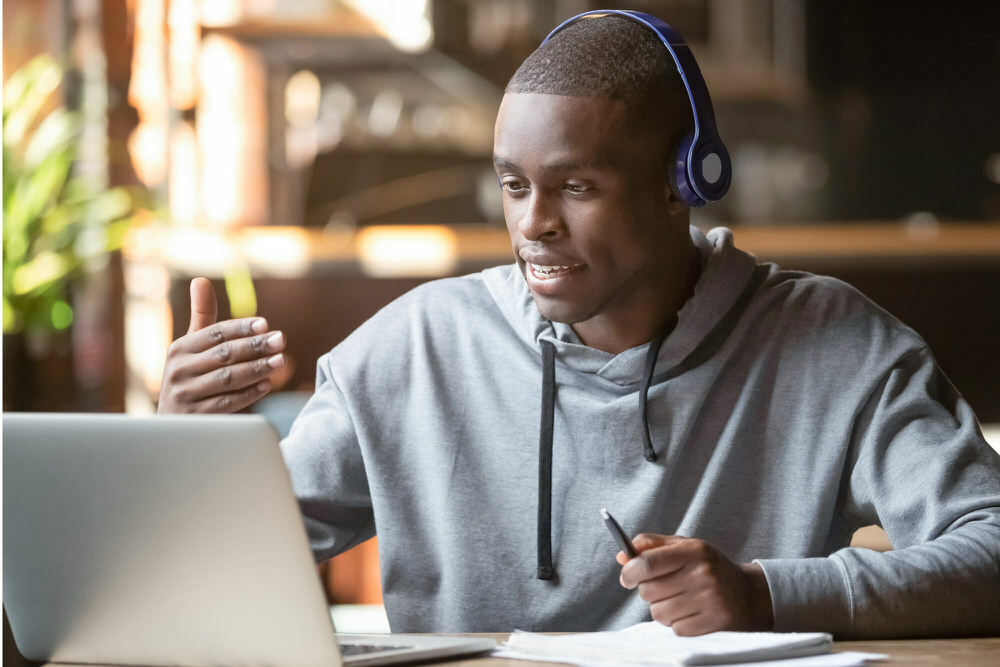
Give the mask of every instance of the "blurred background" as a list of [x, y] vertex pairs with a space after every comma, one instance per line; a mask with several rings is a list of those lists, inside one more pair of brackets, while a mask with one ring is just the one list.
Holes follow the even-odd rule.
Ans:
[[[494, 117], [505, 83], [557, 22], [590, 8], [634, 8], [660, 16], [684, 34], [702, 67], [735, 168], [731, 193], [721, 202], [691, 212], [695, 225], [730, 225], [740, 246], [787, 267], [833, 274], [852, 283], [922, 334], [986, 426], [1000, 422], [1000, 59], [1000, 3], [991, 1], [886, 3], [789, 0], [634, 0], [630, 3], [547, 0], [5, 0], [3, 12], [3, 410], [154, 411], [166, 348], [188, 325], [190, 277], [204, 274], [217, 283], [221, 317], [261, 314], [288, 336], [290, 365], [279, 392], [257, 407], [285, 429], [313, 385], [315, 360], [388, 301], [424, 280], [474, 271], [512, 259], [490, 158]], [[369, 542], [322, 571], [332, 602], [379, 602], [376, 548]]]

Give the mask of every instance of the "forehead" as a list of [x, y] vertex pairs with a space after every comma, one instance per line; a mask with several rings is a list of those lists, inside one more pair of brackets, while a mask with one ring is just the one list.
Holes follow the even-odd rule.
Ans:
[[501, 104], [495, 127], [494, 144], [494, 156], [521, 163], [551, 160], [584, 159], [620, 163], [626, 146], [624, 127], [625, 110], [623, 102], [601, 97], [574, 97], [534, 93], [505, 94]]

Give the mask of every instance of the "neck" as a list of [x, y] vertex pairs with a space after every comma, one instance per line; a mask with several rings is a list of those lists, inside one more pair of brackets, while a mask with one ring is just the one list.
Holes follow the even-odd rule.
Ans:
[[666, 335], [676, 324], [677, 314], [693, 293], [700, 273], [700, 259], [694, 244], [687, 244], [671, 265], [671, 271], [656, 284], [644, 290], [638, 290], [628, 304], [618, 308], [613, 312], [602, 313], [590, 319], [573, 324], [572, 328], [585, 345], [614, 354], [648, 343], [656, 337]]

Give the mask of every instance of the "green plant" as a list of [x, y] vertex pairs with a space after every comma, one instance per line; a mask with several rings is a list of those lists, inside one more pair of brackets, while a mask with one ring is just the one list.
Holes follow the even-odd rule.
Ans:
[[121, 188], [108, 188], [73, 174], [81, 123], [79, 115], [51, 101], [65, 74], [56, 60], [44, 55], [35, 58], [11, 76], [3, 89], [3, 332], [40, 336], [69, 327], [74, 316], [69, 297], [69, 283], [88, 269], [105, 263], [109, 252], [121, 246], [134, 202], [128, 192]]

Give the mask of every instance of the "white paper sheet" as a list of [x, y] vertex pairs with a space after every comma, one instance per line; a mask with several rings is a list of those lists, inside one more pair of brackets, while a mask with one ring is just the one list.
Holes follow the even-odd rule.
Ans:
[[827, 633], [756, 633], [718, 632], [696, 637], [679, 637], [668, 627], [655, 622], [646, 622], [618, 631], [555, 636], [515, 631], [497, 652], [496, 656], [563, 662], [581, 665], [714, 665], [752, 664], [756, 667], [799, 665], [812, 665], [830, 667], [845, 667], [887, 657], [881, 654], [845, 653], [830, 653], [833, 638]]

